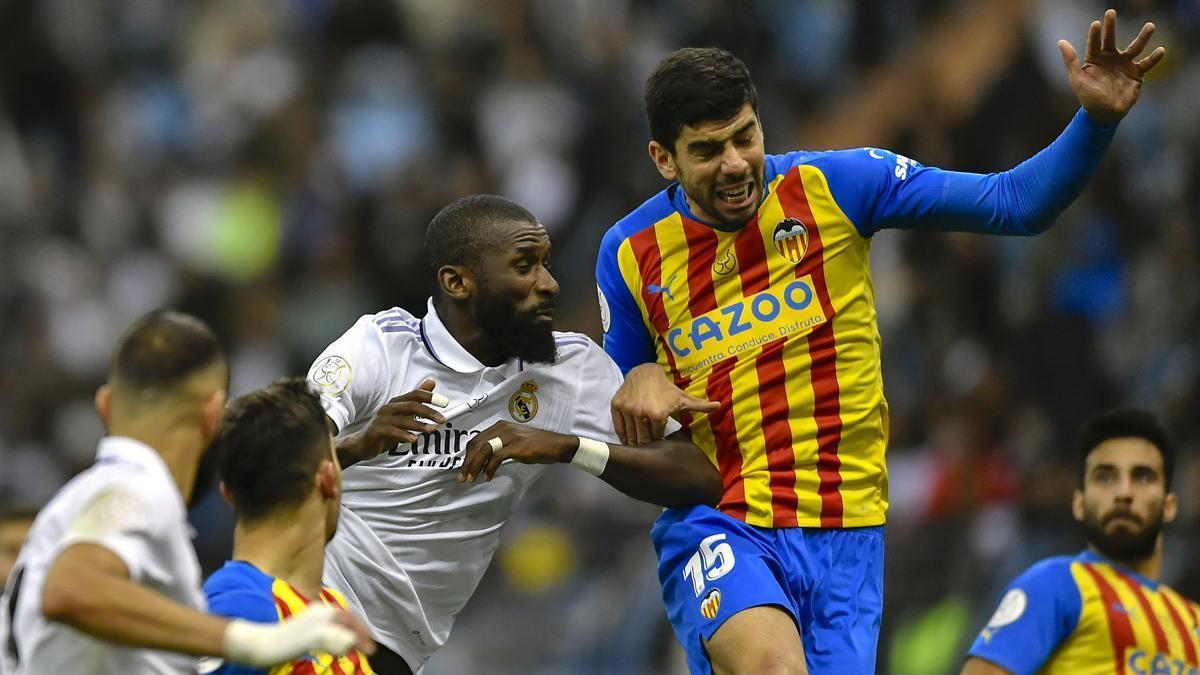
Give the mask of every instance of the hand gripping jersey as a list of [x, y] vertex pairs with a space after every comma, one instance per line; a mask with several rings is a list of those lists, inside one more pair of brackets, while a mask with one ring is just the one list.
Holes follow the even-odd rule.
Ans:
[[883, 524], [887, 505], [887, 475], [884, 461], [888, 419], [882, 384], [879, 337], [869, 265], [870, 237], [881, 228], [916, 228], [1028, 235], [1044, 230], [1083, 187], [1116, 129], [1099, 125], [1081, 111], [1057, 141], [1011, 171], [986, 175], [944, 171], [874, 148], [829, 152], [794, 152], [765, 158], [765, 196], [755, 217], [738, 231], [721, 231], [696, 219], [679, 184], [669, 186], [612, 227], [602, 242], [597, 268], [606, 349], [624, 371], [642, 363], [657, 362], [678, 385], [693, 395], [723, 403], [720, 411], [693, 418], [689, 431], [693, 442], [707, 452], [722, 473], [725, 491], [719, 510], [749, 524], [767, 527], [851, 527]]
[[1088, 550], [1074, 557], [1056, 557], [1038, 562], [1010, 584], [996, 611], [968, 652], [1017, 674], [1081, 675], [1118, 673], [1124, 675], [1197, 675], [1200, 650], [1200, 607], [1164, 585], [1110, 563]]
[[[285, 580], [269, 576], [250, 563], [239, 561], [229, 561], [209, 578], [204, 586], [210, 612], [222, 616], [245, 619], [262, 623], [276, 623], [306, 610], [309, 605], [317, 602], [348, 610], [347, 601], [336, 590], [322, 587], [319, 598], [305, 598]], [[228, 675], [374, 675], [365, 654], [355, 649], [340, 658], [326, 653], [308, 654], [289, 663], [266, 669], [224, 663], [217, 659], [202, 659], [198, 670], [201, 674]]]
[[419, 320], [400, 308], [365, 316], [325, 350], [309, 372], [309, 379], [321, 390], [324, 409], [342, 433], [360, 430], [386, 402], [433, 378], [437, 391], [450, 399], [446, 423], [433, 432], [347, 468], [343, 475], [342, 509], [337, 534], [327, 548], [325, 584], [340, 590], [368, 622], [376, 639], [407, 660], [414, 670], [445, 643], [454, 620], [479, 583], [499, 543], [500, 530], [525, 492], [547, 467], [509, 462], [502, 465], [491, 482], [457, 483], [468, 441], [499, 420], [616, 443], [609, 405], [622, 380], [616, 365], [594, 342], [581, 334], [555, 333], [558, 358], [554, 364], [530, 364], [514, 359], [495, 367], [485, 367], [453, 339], [430, 302], [426, 316]]

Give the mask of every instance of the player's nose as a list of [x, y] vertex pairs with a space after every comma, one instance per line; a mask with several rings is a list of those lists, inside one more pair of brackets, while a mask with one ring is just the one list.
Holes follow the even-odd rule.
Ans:
[[721, 171], [727, 175], [739, 175], [744, 173], [749, 167], [749, 163], [732, 143], [726, 145], [722, 158]]

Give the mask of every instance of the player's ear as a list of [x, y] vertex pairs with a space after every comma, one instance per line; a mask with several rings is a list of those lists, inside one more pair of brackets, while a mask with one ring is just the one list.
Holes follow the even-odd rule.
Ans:
[[98, 388], [94, 398], [95, 407], [103, 422], [106, 428], [110, 427], [111, 419], [112, 391], [110, 385], [104, 384]]
[[1168, 492], [1165, 497], [1163, 505], [1163, 515], [1162, 519], [1164, 523], [1170, 523], [1174, 521], [1177, 515], [1177, 509], [1178, 507], [1176, 495], [1172, 492]]
[[339, 485], [337, 468], [333, 462], [329, 460], [323, 460], [318, 467], [317, 476], [317, 488], [324, 499], [335, 500], [339, 498]]
[[233, 499], [229, 490], [227, 486], [224, 481], [219, 481], [219, 491], [222, 497], [227, 504], [232, 508], [234, 507]]
[[659, 172], [666, 180], [673, 181], [677, 179], [678, 175], [674, 156], [667, 148], [657, 141], [651, 140], [648, 146], [648, 152], [651, 158]]
[[1086, 514], [1083, 491], [1076, 489], [1073, 494], [1072, 501], [1072, 512], [1074, 519], [1078, 522], [1084, 522]]
[[227, 393], [222, 389], [218, 389], [213, 391], [205, 401], [202, 408], [201, 415], [201, 425], [206, 438], [213, 438], [216, 434], [219, 428], [224, 411]]
[[460, 301], [465, 300], [470, 297], [474, 290], [474, 278], [470, 271], [464, 267], [449, 265], [444, 265], [438, 271], [438, 282], [442, 290], [449, 298]]

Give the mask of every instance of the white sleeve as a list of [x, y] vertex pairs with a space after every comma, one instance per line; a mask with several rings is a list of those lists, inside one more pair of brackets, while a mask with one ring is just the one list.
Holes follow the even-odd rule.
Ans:
[[[579, 385], [571, 434], [611, 443], [619, 443], [611, 417], [611, 401], [624, 380], [617, 365], [602, 348], [589, 340], [579, 374]], [[669, 436], [681, 428], [678, 422], [669, 418], [666, 425], [665, 435]]]
[[167, 510], [154, 507], [153, 496], [126, 482], [113, 482], [98, 489], [86, 502], [64, 536], [58, 543], [57, 550], [61, 552], [72, 545], [81, 543], [94, 544], [107, 549], [123, 561], [132, 580], [142, 582], [149, 578], [160, 578], [164, 562], [159, 559], [164, 550], [162, 541], [166, 526], [162, 521]]
[[373, 414], [385, 401], [389, 368], [387, 351], [381, 331], [374, 321], [372, 315], [365, 315], [340, 337], [326, 348], [313, 364], [307, 377], [320, 394], [323, 408], [341, 431], [350, 425]]

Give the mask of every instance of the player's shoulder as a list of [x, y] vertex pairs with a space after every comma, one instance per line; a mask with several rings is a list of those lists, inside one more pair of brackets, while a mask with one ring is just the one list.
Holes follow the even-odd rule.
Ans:
[[1073, 566], [1081, 561], [1077, 556], [1064, 556], [1051, 557], [1040, 560], [1027, 568], [1010, 584], [1010, 588], [1018, 588], [1027, 593], [1035, 593], [1041, 595], [1078, 594], [1078, 585], [1072, 572]]
[[278, 618], [271, 589], [275, 579], [250, 564], [242, 561], [228, 561], [207, 579], [203, 588], [210, 611], [218, 615], [243, 618], [263, 622], [276, 621]]
[[377, 330], [386, 335], [401, 337], [417, 337], [420, 333], [420, 319], [405, 309], [398, 307], [394, 307], [372, 314], [360, 317], [359, 323]]
[[672, 201], [671, 194], [671, 189], [678, 189], [678, 184], [672, 184], [648, 199], [624, 217], [617, 221], [606, 233], [601, 244], [602, 251], [618, 248], [627, 239], [669, 217], [677, 210]]
[[231, 561], [227, 562], [207, 579], [204, 585], [205, 595], [210, 595], [233, 591], [244, 591], [251, 590], [270, 594], [270, 589], [274, 579], [251, 564], [243, 561]]
[[898, 170], [905, 173], [912, 164], [912, 160], [888, 150], [871, 147], [860, 147], [847, 149], [816, 151], [795, 151], [781, 155], [769, 155], [767, 159], [768, 181], [774, 176], [785, 173], [795, 167], [805, 165], [814, 167], [826, 175], [830, 173], [841, 174], [848, 173], [859, 176], [873, 173], [881, 175], [895, 174]]
[[587, 335], [582, 333], [565, 331], [554, 331], [554, 338], [557, 352], [556, 365], [561, 365], [570, 361], [585, 359], [596, 353], [603, 353], [603, 349]]

